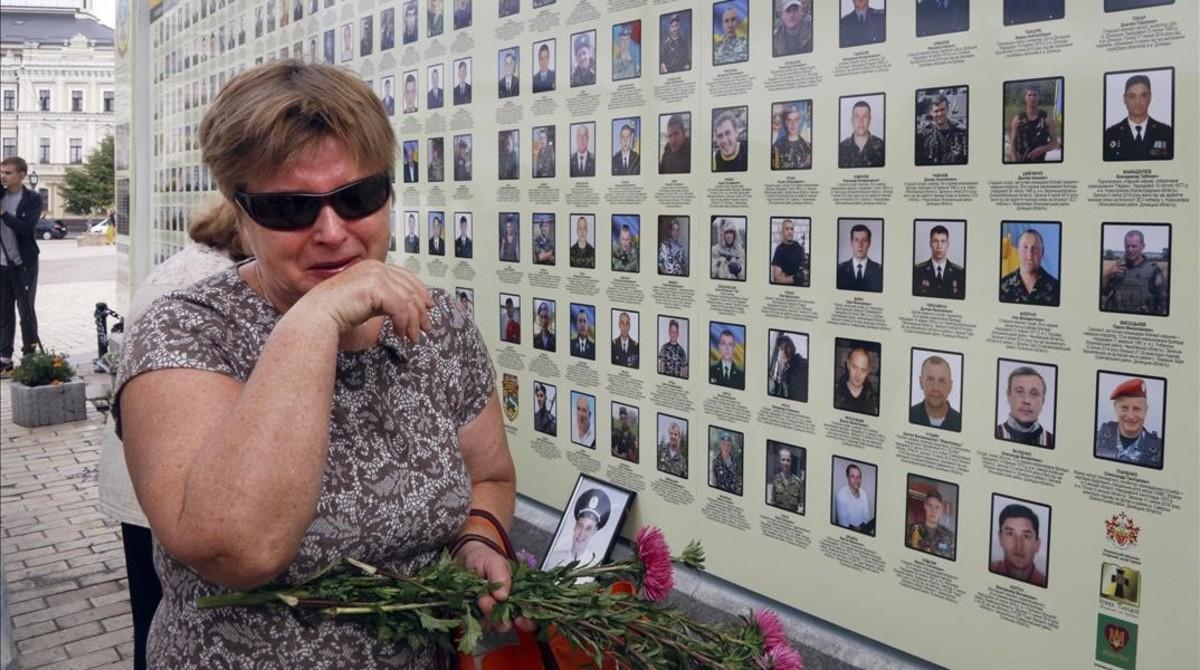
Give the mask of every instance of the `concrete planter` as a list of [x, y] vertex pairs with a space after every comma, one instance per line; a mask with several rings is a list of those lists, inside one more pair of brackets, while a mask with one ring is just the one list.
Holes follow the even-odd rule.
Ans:
[[34, 427], [82, 420], [86, 418], [86, 383], [81, 378], [61, 384], [29, 387], [14, 381], [10, 386], [10, 395], [13, 423], [26, 427]]

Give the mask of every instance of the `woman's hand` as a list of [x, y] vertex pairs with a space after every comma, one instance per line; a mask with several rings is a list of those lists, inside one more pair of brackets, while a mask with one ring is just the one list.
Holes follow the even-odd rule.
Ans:
[[374, 260], [363, 260], [319, 284], [307, 293], [299, 303], [327, 314], [337, 326], [339, 333], [348, 333], [372, 318], [379, 316], [391, 317], [396, 332], [414, 342], [419, 340], [421, 332], [430, 330], [431, 324], [428, 313], [434, 304], [427, 288], [412, 272]]
[[[511, 569], [507, 559], [483, 543], [476, 541], [463, 544], [455, 558], [461, 565], [489, 581], [499, 583], [498, 587], [489, 594], [481, 595], [477, 603], [484, 615], [490, 618], [496, 603], [507, 600], [511, 586]], [[530, 632], [536, 629], [536, 623], [524, 617], [519, 617], [511, 623], [506, 622], [495, 624], [495, 630], [502, 633], [509, 631], [514, 623], [521, 631]]]

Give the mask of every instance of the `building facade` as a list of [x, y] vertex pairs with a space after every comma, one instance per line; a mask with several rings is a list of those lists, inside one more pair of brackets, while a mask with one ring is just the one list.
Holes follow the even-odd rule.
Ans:
[[112, 134], [115, 103], [115, 88], [113, 68], [114, 30], [99, 23], [89, 12], [91, 0], [5, 0], [0, 3], [0, 153], [5, 157], [18, 154], [30, 164], [29, 183], [44, 195], [48, 218], [70, 218], [78, 216], [67, 212], [61, 190], [65, 172], [71, 165], [81, 165], [106, 136]]

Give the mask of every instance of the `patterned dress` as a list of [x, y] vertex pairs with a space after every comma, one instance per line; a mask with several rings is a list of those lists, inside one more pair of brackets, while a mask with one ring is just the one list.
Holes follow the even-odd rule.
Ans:
[[[373, 349], [338, 352], [326, 468], [314, 518], [291, 565], [273, 584], [294, 583], [347, 555], [407, 575], [434, 561], [464, 524], [472, 490], [459, 447], [457, 430], [480, 414], [494, 389], [494, 371], [480, 334], [443, 291], [433, 291], [432, 328], [419, 345], [400, 340], [387, 320]], [[155, 566], [163, 585], [163, 598], [150, 629], [148, 656], [157, 667], [187, 670], [258, 668], [435, 668], [432, 650], [412, 650], [399, 643], [380, 644], [369, 626], [325, 619], [305, 623], [285, 609], [196, 609], [196, 598], [226, 591], [174, 559], [155, 542]], [[120, 431], [120, 393], [125, 383], [141, 373], [175, 367], [215, 372], [245, 383], [281, 315], [230, 269], [158, 300], [137, 320], [122, 355], [114, 416]]]

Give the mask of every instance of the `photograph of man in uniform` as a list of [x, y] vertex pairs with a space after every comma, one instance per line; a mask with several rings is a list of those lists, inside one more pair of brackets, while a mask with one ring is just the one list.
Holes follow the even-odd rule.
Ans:
[[907, 480], [907, 492], [905, 545], [912, 549], [953, 561], [956, 559], [956, 542], [958, 485], [916, 475], [909, 474]]
[[748, 0], [727, 0], [723, 2], [717, 2], [713, 7], [713, 54], [712, 61], [714, 66], [725, 65], [747, 61], [749, 57], [749, 35], [750, 29], [748, 7]]
[[691, 112], [681, 112], [660, 115], [659, 120], [660, 155], [659, 174], [685, 174], [690, 173], [690, 160], [691, 156], [690, 135]]
[[744, 437], [743, 433], [709, 425], [708, 431], [709, 477], [709, 486], [734, 495], [741, 496], [743, 489], [743, 477]]
[[640, 272], [640, 216], [625, 214], [612, 214], [611, 270], [621, 272]]
[[1110, 312], [1166, 316], [1169, 312], [1169, 286], [1171, 230], [1169, 224], [1126, 224], [1104, 223], [1102, 227], [1102, 249], [1100, 291], [1100, 310]]
[[768, 368], [767, 391], [769, 396], [801, 402], [808, 402], [809, 356], [809, 336], [803, 333], [768, 329]]
[[438, 109], [444, 106], [443, 70], [444, 66], [440, 64], [427, 67], [427, 109]]
[[444, 256], [446, 251], [444, 232], [444, 214], [441, 212], [429, 212], [428, 216], [429, 236], [429, 254], [436, 256]]
[[1162, 470], [1165, 447], [1165, 430], [1164, 411], [1166, 395], [1166, 379], [1100, 371], [1097, 375], [1096, 423], [1097, 427], [1093, 454], [1098, 458]]
[[[839, 234], [837, 276], [837, 289], [880, 293], [883, 289], [882, 244], [883, 219], [839, 219]], [[873, 245], [873, 229], [877, 229], [880, 240], [878, 245]]]
[[520, 296], [514, 294], [500, 293], [501, 308], [500, 313], [500, 325], [501, 341], [519, 345], [521, 341], [520, 314]]
[[570, 177], [594, 177], [596, 170], [596, 159], [594, 139], [595, 131], [595, 122], [590, 122], [570, 124], [570, 131], [574, 139], [574, 147], [570, 157]]
[[1057, 366], [1026, 362], [1000, 358], [997, 364], [997, 423], [994, 433], [996, 439], [1050, 449], [1055, 447], [1054, 435], [1056, 412]]
[[325, 31], [323, 35], [323, 61], [327, 64], [334, 64], [335, 53], [336, 31], [332, 29]]
[[[1106, 127], [1103, 138], [1103, 160], [1108, 161], [1171, 160], [1174, 154], [1173, 110], [1174, 68], [1164, 68], [1149, 71], [1105, 73]], [[1119, 102], [1115, 99], [1120, 91]]]
[[457, 105], [468, 104], [472, 101], [472, 88], [470, 74], [471, 58], [463, 58], [455, 61], [455, 79], [453, 93], [453, 104]]
[[912, 352], [911, 368], [913, 378], [911, 382], [909, 420], [911, 424], [958, 432], [962, 431], [962, 416], [954, 406], [962, 407], [962, 390], [954, 384], [956, 379], [962, 380], [963, 354], [914, 348]]
[[571, 439], [572, 443], [595, 450], [595, 428], [596, 424], [595, 409], [596, 402], [594, 396], [576, 391], [571, 391], [571, 399], [573, 411], [573, 418], [571, 422]]
[[406, 233], [404, 239], [404, 251], [407, 253], [419, 253], [420, 241], [417, 229], [417, 217], [416, 212], [408, 211], [405, 214], [405, 227]]
[[535, 431], [553, 436], [557, 436], [556, 401], [556, 386], [539, 382], [534, 382], [534, 387], [535, 410], [533, 416], [533, 422]]
[[556, 351], [555, 323], [556, 305], [555, 301], [535, 298], [534, 305], [536, 318], [535, 323], [535, 332], [533, 340], [533, 345], [535, 349], [553, 352]]
[[884, 121], [885, 97], [883, 93], [855, 96], [845, 96], [840, 98], [840, 135], [845, 138], [840, 141], [838, 149], [838, 168], [864, 168], [883, 167], [885, 163]]
[[712, 158], [712, 172], [744, 172], [748, 170], [748, 144], [747, 140], [748, 130], [748, 107], [715, 108], [712, 112], [713, 123]]
[[499, 12], [499, 17], [502, 18], [517, 14], [520, 10], [520, 0], [499, 0], [499, 4], [498, 8]]
[[532, 44], [536, 60], [533, 65], [532, 84], [533, 93], [541, 93], [554, 91], [556, 87], [556, 42], [553, 38]]
[[840, 0], [840, 44], [842, 48], [882, 43], [886, 38], [886, 0]]
[[354, 50], [353, 37], [353, 23], [347, 23], [342, 26], [341, 35], [341, 52], [340, 61], [344, 63], [353, 59]]
[[499, 217], [499, 260], [507, 262], [520, 262], [519, 214], [511, 212], [500, 212]]
[[555, 149], [556, 145], [555, 138], [555, 126], [540, 126], [533, 129], [532, 157], [532, 177], [537, 178], [555, 178], [556, 170]]
[[1003, 15], [1004, 25], [1011, 25], [1061, 19], [1065, 17], [1065, 0], [1003, 0]]
[[772, 46], [772, 57], [788, 56], [811, 52], [813, 48], [813, 17], [812, 0], [774, 0], [775, 9], [773, 17]]
[[403, 173], [402, 175], [403, 183], [419, 183], [419, 168], [418, 141], [414, 140], [410, 140], [402, 142], [403, 162]]
[[381, 77], [381, 94], [380, 98], [386, 114], [389, 116], [394, 116], [395, 110], [394, 87], [394, 76]]
[[593, 269], [595, 265], [594, 226], [594, 215], [572, 214], [569, 218], [574, 221], [574, 236], [569, 253], [570, 266], [576, 268]]
[[967, 31], [970, 26], [970, 0], [917, 0], [916, 9], [916, 36], [921, 37]]
[[551, 213], [534, 213], [532, 217], [533, 235], [533, 263], [541, 265], [554, 265], [556, 261], [555, 236], [555, 215]]
[[419, 36], [418, 17], [418, 9], [416, 0], [411, 0], [404, 3], [402, 14], [403, 18], [402, 29], [402, 44], [410, 44], [416, 42]]
[[612, 29], [612, 79], [616, 81], [640, 77], [641, 73], [641, 54], [640, 50], [641, 36], [641, 20], [636, 20], [625, 23], [613, 24]]
[[[924, 252], [922, 247], [927, 245], [929, 253], [927, 259], [914, 263], [912, 291], [913, 297], [963, 300], [965, 296], [965, 267], [962, 263], [966, 254], [966, 222], [962, 220], [918, 220], [914, 220], [914, 259]], [[956, 264], [953, 259], [961, 262]]]
[[[1009, 119], [1004, 136], [1004, 163], [1062, 162], [1063, 154], [1059, 129], [1064, 118], [1063, 77], [1045, 79], [1013, 81], [1003, 83], [1003, 98], [1004, 118]], [[1041, 106], [1044, 101], [1049, 101], [1049, 111]]]
[[875, 416], [879, 416], [879, 375], [881, 367], [881, 345], [877, 343], [851, 340], [843, 338], [835, 338], [835, 353], [833, 406], [837, 409]]
[[746, 330], [744, 326], [734, 324], [711, 321], [709, 325], [709, 362], [708, 375], [710, 384], [741, 390], [745, 390], [745, 362], [746, 358], [745, 343]]
[[596, 30], [571, 34], [571, 40], [574, 58], [570, 78], [571, 87], [594, 85], [596, 81], [596, 67], [595, 54]]
[[[560, 533], [547, 555], [542, 568], [547, 569], [575, 563], [580, 567], [586, 567], [598, 565], [604, 560], [613, 532], [599, 534], [608, 524], [613, 507], [609, 497], [604, 491], [598, 488], [591, 488], [579, 495], [573, 506], [574, 525], [570, 533]], [[560, 531], [565, 527], [560, 526]]]
[[765, 501], [768, 505], [802, 515], [805, 515], [806, 487], [806, 452], [804, 448], [771, 440], [766, 440], [766, 478]]
[[428, 147], [429, 159], [427, 165], [427, 179], [431, 182], [441, 182], [445, 180], [444, 143], [444, 138], [440, 137], [428, 139]]
[[657, 470], [684, 479], [688, 479], [688, 420], [666, 414], [658, 413], [657, 418], [657, 453], [656, 464]]
[[470, 213], [461, 213], [455, 213], [455, 219], [457, 222], [457, 234], [455, 238], [454, 251], [455, 257], [468, 259], [473, 257], [472, 216]]
[[809, 249], [811, 225], [811, 219], [807, 217], [772, 217], [770, 221], [771, 231], [771, 254], [770, 283], [777, 285], [806, 287], [810, 285], [810, 258]]
[[833, 503], [831, 507], [831, 521], [834, 525], [874, 537], [876, 530], [876, 510], [877, 466], [868, 463], [835, 456], [832, 459], [832, 480]]
[[964, 165], [968, 163], [968, 130], [967, 126], [968, 86], [947, 88], [919, 89], [916, 93], [916, 117], [917, 121], [914, 163], [919, 166], [934, 165]]
[[612, 157], [611, 172], [612, 176], [631, 176], [640, 174], [640, 117], [635, 117], [613, 119], [612, 123], [613, 151]]
[[445, 22], [444, 7], [444, 0], [427, 0], [427, 34], [431, 37], [443, 35]]
[[746, 241], [747, 229], [747, 217], [713, 216], [711, 224], [710, 271], [710, 278], [733, 281], [745, 281], [747, 269]]
[[640, 366], [639, 346], [640, 334], [640, 320], [639, 315], [636, 311], [612, 309], [611, 314], [611, 330], [615, 336], [611, 344], [611, 361], [612, 365], [636, 369]]
[[455, 181], [471, 181], [473, 171], [472, 152], [472, 135], [454, 135], [455, 154], [454, 161], [454, 177]]
[[498, 57], [499, 72], [498, 77], [498, 97], [503, 98], [517, 96], [520, 92], [520, 85], [518, 72], [520, 47], [510, 47], [499, 52]]
[[660, 51], [660, 62], [659, 73], [666, 74], [691, 70], [692, 58], [692, 14], [690, 9], [661, 15], [659, 19]]
[[[811, 127], [812, 100], [797, 100], [795, 101], [776, 103], [772, 105], [771, 170], [784, 170], [807, 169], [812, 168]], [[777, 116], [781, 124], [777, 129], [774, 121]]]
[[406, 114], [418, 112], [417, 79], [417, 70], [404, 72], [403, 110], [402, 111]]
[[514, 180], [520, 178], [519, 137], [519, 130], [498, 131], [498, 180]]
[[685, 379], [689, 378], [688, 351], [689, 319], [664, 315], [659, 315], [658, 320], [658, 338], [659, 346], [657, 360], [657, 370], [659, 374]]
[[660, 215], [658, 219], [658, 240], [657, 266], [659, 275], [685, 277], [689, 275], [690, 218], [686, 216]]
[[570, 356], [594, 360], [596, 355], [595, 348], [595, 306], [571, 303], [570, 308], [572, 316]]
[[1044, 588], [1048, 585], [1048, 563], [1051, 510], [1049, 506], [1004, 496], [992, 494], [992, 526], [994, 536], [991, 542], [989, 572]]
[[612, 402], [611, 431], [611, 455], [617, 458], [634, 463], [640, 463], [639, 442], [640, 435], [639, 412], [637, 407], [616, 402]]
[[458, 30], [472, 26], [472, 0], [453, 0], [453, 29]]
[[1002, 222], [1001, 255], [1000, 267], [1002, 275], [999, 285], [999, 298], [1000, 302], [1052, 306], [1058, 306], [1060, 302], [1060, 285], [1055, 275], [1060, 262], [1060, 222], [1035, 223], [1031, 222]]
[[373, 16], [369, 16], [361, 17], [360, 46], [360, 56], [364, 57], [372, 54], [373, 50]]

